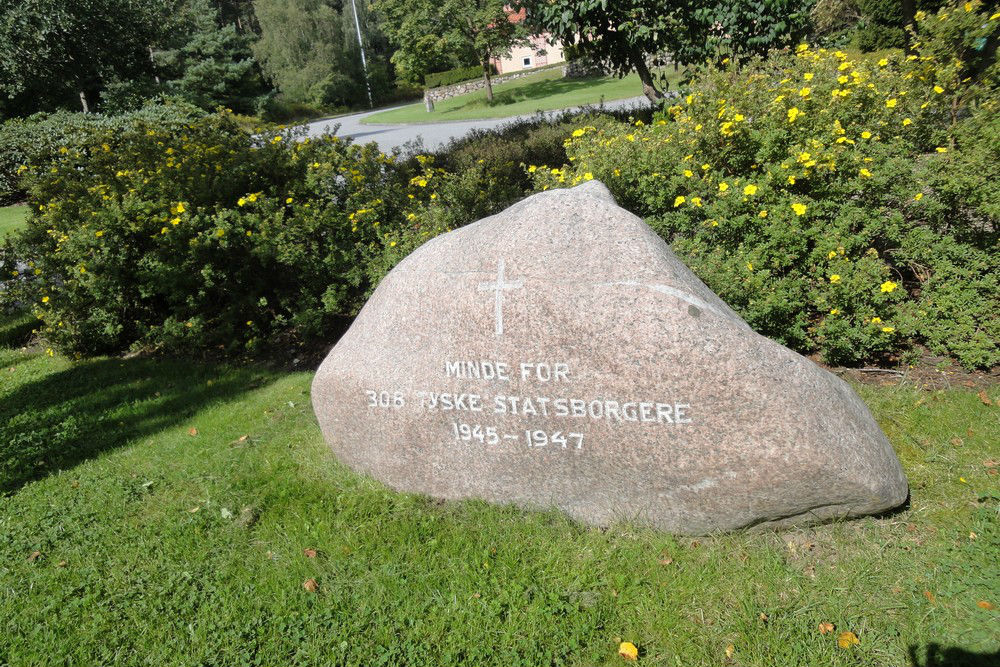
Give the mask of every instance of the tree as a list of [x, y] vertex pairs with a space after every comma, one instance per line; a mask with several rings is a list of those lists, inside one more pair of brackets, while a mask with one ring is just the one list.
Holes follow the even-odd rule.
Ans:
[[172, 25], [165, 31], [166, 41], [150, 54], [156, 66], [156, 74], [162, 81], [164, 91], [182, 97], [207, 110], [222, 106], [244, 113], [255, 113], [257, 101], [266, 91], [247, 38], [238, 33], [236, 23], [220, 24], [219, 11], [207, 0], [186, 0], [172, 15]]
[[0, 0], [0, 98], [0, 109], [6, 115], [26, 115], [36, 111], [70, 107], [73, 103], [87, 111], [107, 82], [117, 79], [131, 79], [148, 76], [152, 68], [148, 52], [149, 45], [155, 40], [160, 0]]
[[398, 59], [416, 63], [426, 57], [425, 50], [430, 45], [436, 53], [453, 48], [458, 54], [471, 53], [482, 68], [487, 100], [493, 101], [492, 78], [492, 67], [495, 59], [508, 55], [516, 45], [527, 43], [528, 33], [520, 16], [509, 12], [509, 3], [504, 0], [375, 0], [374, 8], [385, 17], [383, 28], [399, 51], [407, 55]]
[[809, 4], [791, 0], [760, 0], [751, 3], [739, 0], [574, 0], [522, 0], [518, 5], [526, 10], [529, 23], [539, 32], [548, 32], [583, 55], [601, 63], [607, 70], [622, 76], [634, 70], [639, 75], [645, 96], [655, 103], [663, 97], [650, 65], [664, 64], [666, 58], [683, 65], [699, 64], [712, 58], [733, 57], [740, 58], [790, 43], [807, 29]]

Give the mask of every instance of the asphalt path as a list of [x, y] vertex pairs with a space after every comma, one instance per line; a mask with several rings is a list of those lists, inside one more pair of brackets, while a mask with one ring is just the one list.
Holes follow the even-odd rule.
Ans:
[[[376, 142], [382, 152], [390, 152], [395, 148], [406, 149], [408, 144], [412, 144], [415, 150], [436, 151], [453, 139], [463, 136], [475, 129], [493, 129], [522, 120], [534, 118], [539, 114], [533, 114], [494, 119], [406, 124], [362, 124], [362, 119], [387, 110], [372, 111], [312, 122], [305, 126], [310, 136], [318, 136], [326, 132], [333, 132], [338, 125], [337, 136], [350, 137], [359, 143]], [[648, 108], [650, 104], [646, 97], [641, 96], [604, 103], [603, 109], [629, 109]], [[578, 110], [582, 107], [544, 112], [546, 117], [552, 117], [569, 110]]]

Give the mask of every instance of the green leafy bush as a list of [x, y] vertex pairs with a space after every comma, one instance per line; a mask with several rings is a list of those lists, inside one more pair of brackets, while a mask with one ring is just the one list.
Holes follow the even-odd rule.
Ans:
[[1000, 159], [1000, 116], [995, 98], [995, 64], [979, 64], [978, 77], [966, 78], [970, 59], [956, 64], [954, 56], [966, 41], [1000, 36], [1000, 15], [977, 14], [980, 3], [919, 17], [922, 40], [915, 55], [853, 60], [845, 53], [799, 47], [795, 55], [776, 55], [741, 68], [711, 69], [694, 82], [690, 94], [652, 124], [595, 123], [575, 129], [568, 143], [569, 166], [528, 166], [540, 188], [561, 187], [592, 178], [602, 178], [626, 207], [646, 217], [703, 279], [759, 331], [805, 353], [817, 351], [831, 364], [854, 364], [907, 355], [916, 342], [953, 356], [969, 368], [1000, 364], [1000, 264], [995, 167]]
[[306, 337], [322, 329], [335, 316], [354, 312], [365, 291], [359, 251], [381, 235], [380, 221], [405, 219], [398, 210], [409, 203], [406, 172], [372, 145], [358, 148], [334, 137], [301, 141], [291, 132], [266, 131], [254, 137], [247, 134], [230, 113], [220, 113], [177, 126], [138, 121], [110, 130], [90, 128], [88, 141], [59, 149], [57, 161], [27, 170], [33, 213], [26, 232], [15, 240], [17, 257], [29, 264], [30, 279], [18, 282], [5, 298], [33, 302], [47, 338], [59, 347], [83, 353], [121, 350], [131, 345], [174, 350], [214, 348], [230, 352], [256, 348], [262, 339], [290, 332]]
[[40, 113], [23, 119], [11, 119], [0, 124], [0, 204], [7, 204], [23, 200], [26, 194], [19, 182], [22, 174], [28, 164], [43, 165], [57, 155], [59, 149], [77, 146], [89, 140], [91, 133], [98, 130], [111, 131], [138, 122], [147, 122], [165, 126], [181, 125], [203, 114], [201, 110], [189, 104], [173, 100], [148, 105], [137, 111], [120, 115], [86, 114], [71, 112]]
[[432, 236], [498, 211], [523, 196], [532, 183], [520, 167], [526, 160], [565, 159], [563, 139], [571, 126], [566, 119], [520, 124], [506, 132], [480, 133], [454, 143], [444, 155], [407, 158], [380, 153], [374, 143], [362, 146], [331, 136], [305, 140], [297, 131], [262, 128], [250, 132], [234, 114], [222, 112], [180, 124], [160, 124], [138, 117], [111, 130], [88, 125], [71, 145], [57, 147], [53, 159], [25, 171], [32, 211], [27, 230], [2, 252], [5, 267], [22, 260], [28, 268], [0, 294], [7, 303], [30, 303], [43, 324], [42, 334], [58, 348], [85, 354], [140, 348], [190, 352], [200, 350], [236, 354], [259, 351], [268, 344], [325, 341], [340, 317], [353, 315], [383, 275], [411, 250]]
[[[459, 68], [440, 72], [426, 74], [424, 78], [424, 84], [425, 88], [433, 88], [450, 85], [478, 78], [483, 76], [483, 68], [475, 64], [475, 66]], [[496, 74], [496, 69], [491, 65], [492, 74]]]

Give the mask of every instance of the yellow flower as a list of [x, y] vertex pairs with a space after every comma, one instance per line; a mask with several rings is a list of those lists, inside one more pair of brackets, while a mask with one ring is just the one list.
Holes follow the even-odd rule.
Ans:
[[914, 200], [918, 201], [922, 199], [924, 195], [922, 192], [921, 192], [914, 194]]
[[241, 207], [245, 206], [246, 202], [246, 198], [242, 197], [238, 199], [237, 204], [237, 205]]
[[837, 255], [836, 251], [832, 251], [832, 249], [828, 254], [828, 259], [833, 259]]
[[47, 303], [49, 300], [49, 296], [43, 296], [41, 300], [42, 303]]
[[861, 136], [862, 139], [870, 139], [872, 135], [871, 136], [871, 132], [866, 130], [862, 132], [860, 136]]
[[170, 220], [171, 224], [177, 226], [181, 221], [182, 220], [178, 217], [174, 217], [174, 218]]
[[253, 321], [252, 320], [249, 320], [245, 322], [247, 326], [251, 326], [253, 325]]
[[973, 3], [971, 2], [968, 2], [964, 3], [964, 9], [967, 13], [972, 11], [973, 7]]
[[278, 143], [282, 141], [283, 141], [283, 137], [280, 135], [276, 135], [271, 141], [271, 143]]
[[766, 218], [768, 215], [768, 211], [766, 210], [761, 210], [758, 215], [759, 218]]
[[881, 67], [884, 67], [888, 65], [888, 60], [887, 58], [883, 58], [878, 61], [878, 65]]
[[573, 138], [582, 136], [585, 134], [585, 130], [581, 128], [580, 128], [573, 131], [572, 136], [575, 137]]
[[801, 97], [808, 97], [811, 93], [811, 88], [807, 87], [804, 87], [800, 89], [799, 94]]
[[885, 333], [890, 333], [894, 331], [894, 327], [888, 326], [884, 327], [882, 327], [882, 331]]
[[796, 203], [791, 204], [791, 207], [797, 216], [804, 215], [808, 207], [804, 204], [796, 202]]
[[749, 262], [748, 261], [747, 266], [748, 270], [753, 271], [753, 264]]
[[842, 277], [838, 274], [833, 274], [829, 276], [829, 281], [834, 284], [839, 283]]
[[830, 314], [832, 315], [836, 315], [840, 313], [840, 310], [836, 308], [834, 308], [830, 310]]
[[175, 213], [180, 214], [185, 212], [185, 208], [184, 203], [180, 202], [176, 204], [175, 209]]
[[162, 234], [166, 234], [168, 230], [168, 228], [164, 226], [164, 227], [161, 228], [160, 233]]
[[905, 126], [912, 124], [912, 120], [909, 118], [904, 118], [902, 122], [902, 125]]
[[690, 169], [685, 169], [683, 173], [685, 177], [689, 178], [693, 177], [693, 173]]
[[864, 177], [869, 178], [873, 175], [872, 174], [867, 168], [863, 168], [859, 170], [859, 174]]
[[711, 168], [709, 164], [706, 163], [701, 165], [701, 169], [705, 171], [707, 171]]
[[294, 201], [293, 197], [287, 197], [285, 201], [286, 204], [290, 204]]
[[724, 192], [728, 190], [729, 186], [726, 182], [721, 182], [718, 187], [718, 188], [720, 192]]
[[686, 197], [682, 195], [679, 195], [675, 198], [674, 203], [674, 207], [678, 207], [684, 203], [685, 203], [686, 199]]
[[793, 123], [800, 115], [804, 115], [804, 113], [800, 111], [797, 107], [793, 107], [787, 110], [787, 114], [788, 122]]
[[803, 76], [804, 79], [808, 81], [813, 79], [814, 74], [810, 72], [806, 72]]
[[102, 230], [100, 230], [95, 232], [95, 237], [101, 238], [104, 234], [104, 231]]
[[254, 202], [256, 201], [258, 196], [256, 193], [253, 193], [247, 196], [247, 200], [250, 202]]
[[755, 184], [750, 184], [744, 187], [744, 194], [749, 196], [751, 195], [755, 195], [758, 189], [758, 188]]
[[220, 228], [221, 229], [217, 229], [216, 235], [217, 237], [221, 237], [224, 236], [225, 232], [225, 230]]
[[841, 75], [839, 76], [838, 77], [838, 83], [842, 84], [846, 84], [850, 78], [846, 75]]
[[594, 177], [592, 173], [592, 172], [587, 171], [589, 172], [585, 172], [583, 176], [583, 180], [593, 180]]
[[886, 293], [890, 293], [895, 290], [898, 286], [898, 284], [892, 281], [887, 281], [881, 284], [881, 292]]
[[873, 324], [879, 324], [882, 322], [881, 318], [876, 316], [876, 317], [871, 318], [870, 322]]
[[945, 90], [944, 88], [939, 85], [935, 85], [933, 89], [937, 94], [942, 94]]
[[694, 196], [696, 197], [692, 197], [690, 201], [693, 205], [697, 207], [701, 207], [702, 205], [702, 201], [700, 197]]
[[636, 661], [638, 656], [638, 651], [636, 646], [630, 642], [622, 642], [619, 647], [618, 652], [623, 659], [627, 661]]
[[794, 185], [796, 182], [796, 177], [792, 175], [790, 175], [787, 180], [790, 185]]
[[948, 149], [944, 147], [938, 147], [934, 150], [939, 153], [946, 153]]
[[891, 98], [886, 101], [886, 107], [889, 108], [893, 108], [897, 106], [897, 104], [898, 100], [895, 98]]
[[849, 61], [845, 61], [838, 66], [838, 70], [842, 71], [847, 69], [851, 67], [851, 63]]
[[390, 247], [394, 247], [396, 245], [396, 241], [393, 241], [389, 243]]

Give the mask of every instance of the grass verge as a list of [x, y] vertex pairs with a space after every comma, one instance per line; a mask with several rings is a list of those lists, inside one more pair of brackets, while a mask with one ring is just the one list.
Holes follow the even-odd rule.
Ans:
[[23, 205], [15, 205], [13, 206], [0, 207], [0, 240], [23, 227], [27, 214], [27, 207]]
[[[638, 644], [641, 663], [699, 665], [987, 665], [998, 656], [997, 626], [1000, 603], [998, 484], [1000, 411], [969, 390], [923, 392], [908, 388], [858, 387], [900, 454], [912, 487], [912, 507], [895, 515], [781, 532], [757, 531], [695, 539], [673, 537], [622, 523], [604, 531], [580, 526], [555, 513], [525, 512], [478, 502], [443, 503], [393, 492], [338, 465], [325, 448], [309, 404], [310, 375], [164, 359], [96, 359], [79, 363], [23, 345], [33, 323], [24, 316], [0, 321], [0, 594], [0, 664], [258, 664], [617, 665], [620, 640]], [[840, 650], [836, 635], [854, 631], [861, 643]], [[819, 623], [832, 623], [834, 632], [822, 635]], [[1000, 399], [1000, 386], [984, 395]]]
[[367, 117], [361, 122], [374, 124], [425, 123], [460, 120], [500, 118], [612, 101], [642, 95], [641, 84], [637, 75], [632, 74], [621, 79], [614, 77], [582, 78], [562, 78], [561, 68], [555, 68], [494, 86], [495, 99], [492, 105], [485, 101], [485, 91], [480, 90], [436, 102], [434, 112], [427, 112], [422, 102], [405, 106]]

